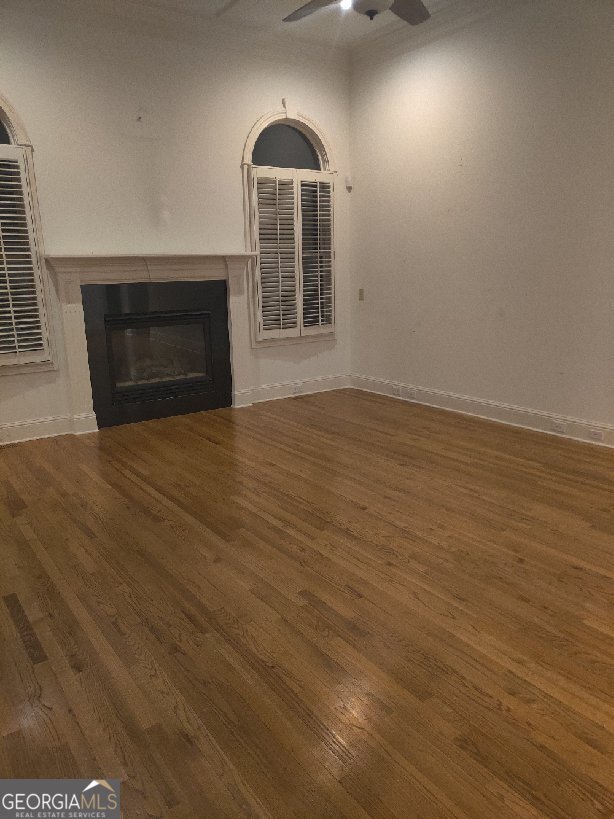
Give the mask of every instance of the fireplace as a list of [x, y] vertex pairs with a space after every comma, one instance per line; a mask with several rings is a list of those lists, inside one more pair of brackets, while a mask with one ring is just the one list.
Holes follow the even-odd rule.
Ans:
[[194, 282], [139, 283], [81, 286], [94, 409], [99, 427], [169, 416], [228, 406], [232, 404], [232, 389], [226, 281], [200, 281]]

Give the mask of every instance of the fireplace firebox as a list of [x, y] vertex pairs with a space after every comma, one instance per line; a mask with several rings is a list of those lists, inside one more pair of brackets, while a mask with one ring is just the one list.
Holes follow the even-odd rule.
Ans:
[[226, 282], [222, 281], [84, 285], [82, 292], [94, 407], [99, 427], [169, 416], [228, 406], [232, 404], [232, 387], [228, 325]]

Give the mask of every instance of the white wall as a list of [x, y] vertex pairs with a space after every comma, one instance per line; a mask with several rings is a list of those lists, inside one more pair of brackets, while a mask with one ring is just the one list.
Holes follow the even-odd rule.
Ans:
[[[281, 109], [282, 96], [303, 114], [317, 122], [330, 141], [341, 180], [348, 171], [349, 135], [349, 70], [345, 59], [293, 42], [274, 47], [269, 43], [258, 44], [247, 32], [235, 34], [219, 24], [183, 27], [160, 21], [120, 19], [91, 12], [89, 2], [73, 4], [50, 0], [2, 0], [0, 4], [0, 90], [18, 111], [33, 143], [46, 250], [47, 254], [130, 253], [221, 253], [245, 250], [241, 162], [244, 143], [251, 126], [264, 114]], [[260, 385], [349, 373], [349, 269], [348, 262], [349, 198], [341, 185], [337, 216], [338, 263], [337, 340], [245, 351], [235, 388], [242, 391]], [[60, 368], [58, 372], [0, 377], [0, 425], [67, 414], [68, 406], [62, 336], [58, 331]]]
[[[352, 162], [355, 184], [352, 202], [354, 263], [353, 373], [609, 424], [614, 423], [614, 4], [609, 0], [516, 0], [505, 9], [449, 29], [440, 39], [409, 29], [404, 43], [386, 44], [356, 57], [352, 85]], [[365, 288], [365, 303], [357, 303], [357, 288]]]

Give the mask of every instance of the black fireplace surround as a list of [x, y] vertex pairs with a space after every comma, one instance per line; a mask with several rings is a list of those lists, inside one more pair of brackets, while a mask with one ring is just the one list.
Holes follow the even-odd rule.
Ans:
[[94, 408], [99, 428], [229, 406], [232, 402], [232, 387], [226, 281], [82, 285], [82, 294]]

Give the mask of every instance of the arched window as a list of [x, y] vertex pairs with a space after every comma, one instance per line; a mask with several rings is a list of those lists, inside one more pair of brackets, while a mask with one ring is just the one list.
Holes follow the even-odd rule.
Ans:
[[320, 160], [315, 148], [306, 135], [297, 129], [284, 123], [275, 123], [262, 131], [255, 144], [252, 155], [252, 163], [257, 166], [269, 166], [300, 169], [321, 170]]
[[20, 144], [21, 127], [11, 121], [0, 97], [0, 368], [4, 365], [31, 365], [50, 361], [50, 342], [44, 300], [41, 245], [38, 236], [37, 210], [32, 169], [32, 150], [28, 144]]
[[6, 127], [0, 118], [0, 145], [6, 145], [11, 144], [10, 136]]
[[334, 247], [333, 243], [334, 209], [334, 175], [328, 168], [328, 158], [321, 139], [305, 122], [285, 119], [270, 123], [258, 132], [248, 157], [249, 212], [251, 245], [257, 253], [254, 307], [255, 340], [259, 342], [326, 334], [334, 332]]

